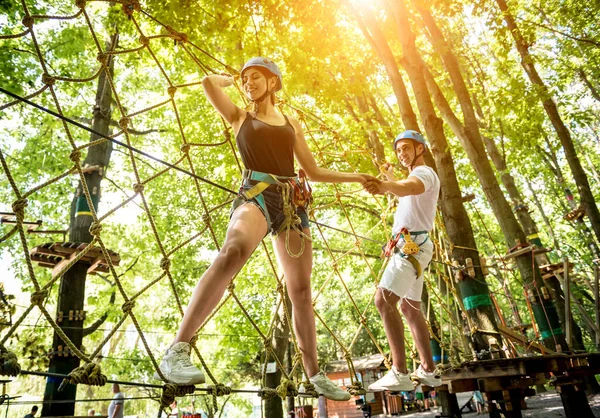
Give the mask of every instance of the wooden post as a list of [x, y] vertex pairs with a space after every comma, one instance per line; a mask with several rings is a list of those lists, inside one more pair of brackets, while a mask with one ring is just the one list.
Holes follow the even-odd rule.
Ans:
[[[599, 268], [600, 259], [595, 261], [594, 269], [595, 277], [595, 283], [594, 287], [595, 291], [595, 303], [596, 323], [596, 327], [600, 330], [600, 266]], [[600, 333], [596, 333], [596, 346], [599, 351], [600, 349]]]
[[511, 390], [494, 391], [485, 393], [487, 400], [489, 415], [492, 418], [522, 418], [521, 405], [521, 400], [523, 397], [521, 394], [521, 389], [509, 389]]
[[456, 394], [450, 393], [448, 390], [448, 386], [444, 385], [437, 388], [436, 387], [436, 391], [440, 405], [442, 409], [442, 415], [446, 418], [462, 418], [462, 414], [459, 406]]
[[566, 341], [569, 347], [573, 346], [572, 345], [572, 333], [571, 320], [572, 316], [571, 311], [571, 298], [570, 285], [569, 266], [569, 262], [568, 257], [564, 257], [564, 273], [564, 282], [565, 308], [565, 335]]
[[556, 389], [560, 394], [564, 409], [566, 418], [593, 418], [594, 414], [592, 412], [584, 390], [581, 386], [572, 384], [564, 384], [556, 387]]

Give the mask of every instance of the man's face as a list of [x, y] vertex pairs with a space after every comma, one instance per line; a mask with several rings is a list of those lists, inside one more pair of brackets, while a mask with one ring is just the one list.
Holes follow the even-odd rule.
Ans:
[[411, 164], [416, 154], [415, 152], [415, 148], [414, 144], [412, 140], [406, 139], [407, 140], [402, 140], [397, 143], [395, 151], [398, 159], [401, 165], [408, 168]]

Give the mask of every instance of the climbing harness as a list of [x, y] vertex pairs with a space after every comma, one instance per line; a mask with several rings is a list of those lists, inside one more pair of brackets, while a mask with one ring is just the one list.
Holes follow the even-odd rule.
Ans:
[[[266, 219], [268, 225], [270, 230], [272, 222], [263, 193], [266, 190], [271, 186], [277, 186], [277, 190], [280, 194], [282, 201], [282, 212], [285, 217], [283, 222], [276, 232], [277, 237], [285, 230], [286, 236], [286, 250], [291, 257], [298, 258], [303, 254], [305, 246], [305, 239], [311, 242], [311, 238], [302, 231], [301, 224], [301, 220], [297, 213], [297, 208], [302, 207], [306, 210], [312, 202], [312, 190], [307, 180], [306, 173], [301, 169], [297, 177], [278, 176], [253, 170], [244, 169], [243, 174], [243, 182], [238, 195], [233, 204], [233, 210], [244, 203], [253, 200], [259, 205]], [[289, 247], [289, 234], [291, 229], [295, 229], [300, 234], [301, 240], [301, 250], [297, 253], [293, 253]], [[254, 185], [250, 182], [256, 182]], [[251, 187], [247, 188], [249, 184]]]
[[[419, 262], [414, 255], [420, 251], [420, 245], [415, 243], [411, 237], [426, 234], [427, 236], [421, 245], [426, 242], [429, 236], [427, 231], [419, 231], [409, 232], [406, 228], [402, 228], [401, 231], [390, 239], [383, 248], [383, 257], [389, 257], [396, 253], [400, 252], [402, 257], [407, 259], [414, 267], [417, 273], [417, 280], [422, 274], [423, 269]], [[400, 240], [404, 241], [401, 247], [397, 246]]]

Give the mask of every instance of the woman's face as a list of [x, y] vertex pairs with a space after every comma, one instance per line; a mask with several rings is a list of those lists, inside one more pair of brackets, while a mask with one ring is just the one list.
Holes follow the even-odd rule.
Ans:
[[244, 91], [250, 99], [258, 99], [267, 91], [267, 87], [270, 83], [270, 90], [273, 90], [275, 82], [276, 77], [271, 77], [268, 79], [259, 69], [251, 67], [244, 72], [242, 79]]

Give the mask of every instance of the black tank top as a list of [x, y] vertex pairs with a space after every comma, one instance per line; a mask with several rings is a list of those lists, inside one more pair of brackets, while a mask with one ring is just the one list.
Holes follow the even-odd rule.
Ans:
[[291, 177], [295, 175], [294, 170], [294, 154], [293, 149], [295, 141], [295, 131], [287, 118], [284, 114], [287, 123], [282, 126], [274, 126], [261, 121], [255, 118], [248, 112], [247, 115], [237, 135], [236, 140], [244, 166], [248, 169], [280, 176], [286, 176]]

